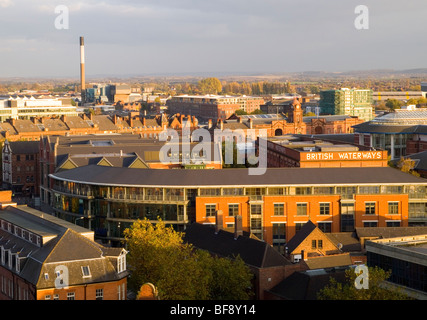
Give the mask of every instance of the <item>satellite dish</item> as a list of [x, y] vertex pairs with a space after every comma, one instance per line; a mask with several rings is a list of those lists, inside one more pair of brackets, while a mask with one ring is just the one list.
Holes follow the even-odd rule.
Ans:
[[338, 243], [337, 245], [338, 249], [340, 249], [341, 250], [343, 246], [342, 243]]

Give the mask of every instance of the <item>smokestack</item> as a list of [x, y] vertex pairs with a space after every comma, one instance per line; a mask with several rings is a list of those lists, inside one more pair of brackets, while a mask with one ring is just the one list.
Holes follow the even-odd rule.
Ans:
[[81, 90], [81, 94], [82, 106], [86, 101], [85, 82], [85, 66], [84, 47], [84, 37], [80, 37], [80, 72]]

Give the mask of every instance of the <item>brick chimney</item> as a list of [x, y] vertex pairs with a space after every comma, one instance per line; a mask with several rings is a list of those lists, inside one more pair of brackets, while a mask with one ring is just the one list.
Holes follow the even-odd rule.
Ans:
[[240, 215], [236, 215], [235, 218], [235, 225], [234, 230], [235, 228], [234, 235], [234, 236], [235, 241], [238, 237], [243, 235], [242, 220], [242, 216]]
[[306, 261], [308, 260], [307, 252], [304, 250], [302, 250], [301, 253], [301, 260]]
[[215, 214], [215, 233], [217, 233], [221, 230], [223, 229], [223, 214], [222, 210], [217, 210]]
[[253, 127], [253, 121], [250, 117], [249, 122], [249, 128], [252, 129]]
[[146, 119], [144, 116], [142, 119], [142, 125], [145, 126], [146, 126]]

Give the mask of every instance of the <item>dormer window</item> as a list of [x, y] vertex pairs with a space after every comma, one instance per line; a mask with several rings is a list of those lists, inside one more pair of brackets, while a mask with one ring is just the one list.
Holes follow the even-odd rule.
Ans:
[[117, 272], [119, 273], [125, 271], [126, 269], [126, 257], [125, 253], [122, 253], [118, 258]]
[[83, 278], [91, 277], [91, 275], [90, 271], [89, 266], [83, 266], [81, 267], [82, 269]]

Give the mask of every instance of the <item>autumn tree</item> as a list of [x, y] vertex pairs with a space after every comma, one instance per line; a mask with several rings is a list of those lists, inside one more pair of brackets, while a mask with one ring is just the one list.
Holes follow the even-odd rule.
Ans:
[[[231, 259], [214, 257], [204, 251], [196, 249], [190, 244], [184, 242], [182, 233], [175, 231], [172, 227], [168, 227], [160, 218], [154, 225], [148, 219], [134, 221], [132, 226], [124, 231], [125, 240], [129, 251], [128, 258], [128, 263], [131, 274], [129, 281], [129, 287], [136, 292], [143, 283], [152, 283], [158, 290], [159, 298], [163, 300], [192, 300], [221, 299], [225, 297], [231, 299], [248, 299], [251, 295], [246, 291], [251, 284], [252, 275], [249, 270], [238, 257]], [[230, 272], [238, 279], [238, 283], [230, 278]], [[223, 286], [225, 280], [227, 285]]]
[[368, 267], [368, 289], [362, 288], [358, 289], [355, 285], [355, 281], [359, 274], [356, 274], [355, 269], [351, 268], [345, 271], [345, 281], [342, 283], [331, 277], [329, 284], [319, 291], [317, 297], [320, 300], [408, 300], [411, 299], [397, 289], [387, 288], [382, 284], [391, 276], [391, 271], [386, 271], [377, 267]]
[[414, 170], [416, 163], [414, 159], [401, 157], [397, 164], [397, 168], [401, 170], [402, 172], [409, 173], [415, 176], [419, 177], [420, 175], [419, 173]]
[[219, 79], [214, 77], [209, 77], [211, 78], [206, 78], [199, 81], [198, 84], [198, 88], [202, 94], [217, 94], [221, 92], [222, 92], [222, 85]]

